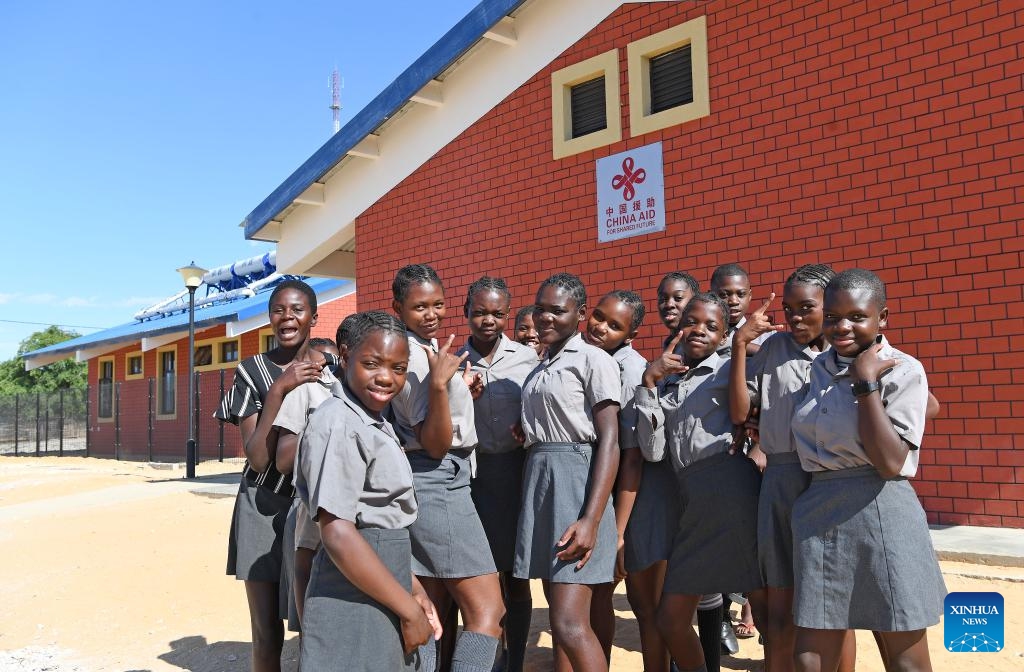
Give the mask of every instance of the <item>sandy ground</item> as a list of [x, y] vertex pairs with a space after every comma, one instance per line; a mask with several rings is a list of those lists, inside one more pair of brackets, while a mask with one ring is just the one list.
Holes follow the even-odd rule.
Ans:
[[[242, 672], [249, 669], [248, 620], [242, 584], [224, 575], [226, 537], [233, 499], [209, 492], [213, 482], [232, 480], [239, 464], [201, 463], [199, 484], [182, 481], [182, 471], [163, 470], [140, 464], [84, 458], [24, 458], [0, 457], [0, 571], [5, 579], [0, 585], [0, 672], [49, 672], [147, 671]], [[1006, 645], [1001, 653], [955, 654], [943, 650], [941, 624], [928, 633], [935, 670], [1024, 670], [1024, 569], [942, 563], [950, 591], [997, 591], [1005, 595]], [[612, 670], [642, 671], [636, 624], [620, 586], [615, 602], [618, 624]], [[534, 672], [550, 671], [551, 644], [546, 606], [538, 584], [527, 668]], [[761, 670], [761, 649], [754, 640], [743, 640], [740, 655], [723, 659], [723, 669]], [[882, 672], [871, 637], [860, 636], [858, 670]], [[286, 642], [284, 670], [294, 670], [298, 640], [294, 636]]]

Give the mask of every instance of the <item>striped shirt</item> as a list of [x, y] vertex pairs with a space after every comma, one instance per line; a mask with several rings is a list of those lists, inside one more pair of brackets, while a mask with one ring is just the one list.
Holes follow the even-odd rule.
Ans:
[[[245, 418], [261, 412], [264, 399], [274, 381], [283, 373], [283, 369], [272, 361], [265, 352], [242, 360], [236, 369], [232, 387], [227, 391], [214, 415], [217, 419], [237, 425]], [[272, 460], [265, 472], [260, 472], [251, 467], [247, 459], [244, 465], [242, 475], [248, 480], [277, 494], [293, 496], [294, 492], [291, 476], [279, 473]]]

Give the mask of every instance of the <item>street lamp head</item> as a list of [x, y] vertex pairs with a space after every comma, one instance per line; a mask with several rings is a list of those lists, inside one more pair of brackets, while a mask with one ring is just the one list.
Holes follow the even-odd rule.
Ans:
[[203, 277], [208, 271], [195, 265], [193, 260], [189, 266], [179, 268], [178, 271], [182, 276], [186, 289], [195, 290], [202, 282]]

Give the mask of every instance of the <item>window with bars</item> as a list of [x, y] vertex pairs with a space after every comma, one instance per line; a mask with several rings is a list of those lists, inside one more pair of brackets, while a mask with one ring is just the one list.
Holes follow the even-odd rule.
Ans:
[[688, 44], [650, 59], [649, 67], [650, 105], [652, 114], [693, 102], [693, 83], [691, 59], [691, 45]]
[[594, 79], [570, 87], [570, 99], [572, 138], [577, 138], [607, 128], [607, 111], [605, 95], [605, 79], [603, 75]]
[[113, 359], [105, 359], [98, 362], [99, 369], [98, 376], [98, 394], [97, 415], [99, 419], [109, 419], [113, 418], [113, 405], [114, 363]]
[[167, 350], [159, 352], [159, 364], [160, 368], [158, 390], [158, 415], [174, 415], [176, 408], [176, 350]]
[[614, 49], [553, 72], [551, 76], [551, 86], [553, 158], [557, 159], [605, 146], [622, 139], [619, 50]]

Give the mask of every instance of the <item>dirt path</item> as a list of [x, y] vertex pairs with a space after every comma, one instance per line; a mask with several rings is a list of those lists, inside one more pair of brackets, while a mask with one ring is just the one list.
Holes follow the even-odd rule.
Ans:
[[[0, 570], [5, 578], [0, 587], [4, 615], [0, 622], [0, 672], [61, 672], [140, 671], [246, 672], [249, 658], [248, 619], [242, 585], [224, 574], [226, 536], [233, 499], [212, 493], [214, 474], [224, 474], [220, 482], [230, 482], [239, 465], [210, 463], [200, 465], [201, 486], [181, 481], [181, 471], [157, 470], [144, 465], [82, 458], [0, 458]], [[1024, 569], [998, 568], [956, 563], [942, 563], [950, 591], [1001, 591], [1006, 603], [1006, 649], [994, 654], [952, 654], [943, 650], [941, 625], [929, 633], [935, 669], [1007, 672], [1024, 669]], [[618, 624], [612, 667], [616, 672], [639, 672], [642, 668], [635, 623], [621, 587], [614, 599]], [[550, 671], [550, 642], [546, 606], [538, 584], [527, 669], [536, 672]], [[754, 640], [743, 640], [740, 656], [723, 659], [723, 669], [760, 670], [761, 649]], [[882, 672], [871, 637], [859, 637], [858, 671]], [[285, 645], [286, 670], [294, 670], [297, 641], [293, 636]], [[1011, 580], [978, 577], [1006, 576]]]

